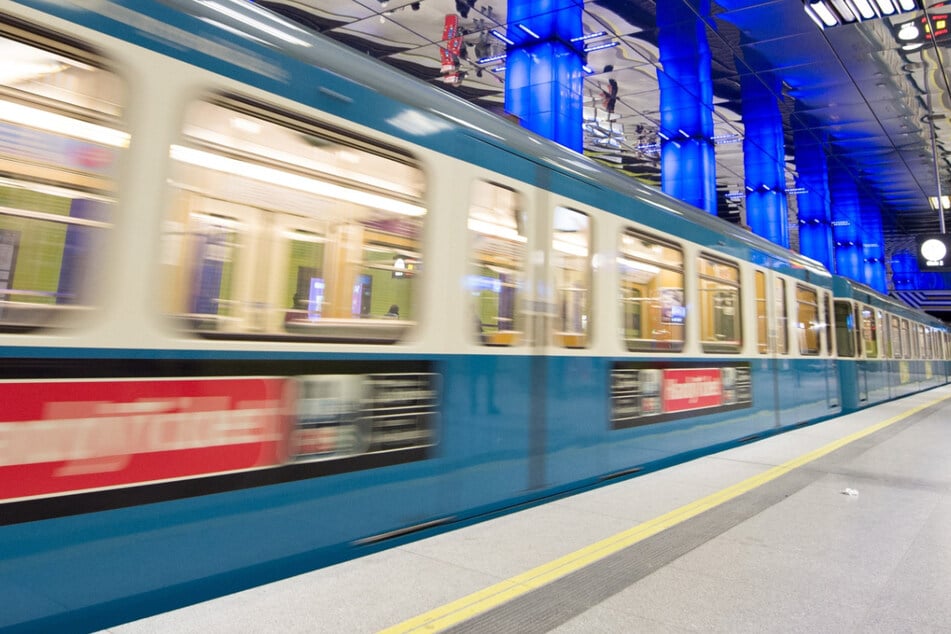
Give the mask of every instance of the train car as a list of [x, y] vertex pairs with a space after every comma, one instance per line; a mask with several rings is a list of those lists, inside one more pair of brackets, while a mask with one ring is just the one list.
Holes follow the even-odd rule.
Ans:
[[834, 313], [839, 371], [845, 411], [851, 411], [943, 384], [948, 381], [948, 328], [946, 324], [852, 280], [836, 276], [834, 280], [835, 298]]
[[[96, 629], [274, 580], [839, 414], [844, 410], [835, 347], [832, 277], [821, 265], [694, 209], [247, 2], [21, 0], [0, 6], [0, 46], [7, 62], [0, 78], [0, 391], [0, 571], [6, 596], [0, 626], [15, 630]], [[920, 390], [940, 379], [932, 364], [931, 378], [899, 384]]]

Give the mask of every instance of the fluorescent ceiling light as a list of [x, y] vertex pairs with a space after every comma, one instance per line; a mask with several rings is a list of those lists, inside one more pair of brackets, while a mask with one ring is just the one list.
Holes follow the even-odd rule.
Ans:
[[862, 19], [869, 20], [878, 17], [877, 13], [875, 9], [868, 0], [848, 0], [849, 7], [853, 12], [858, 14]]
[[350, 188], [268, 167], [229, 158], [209, 152], [177, 145], [172, 145], [170, 149], [171, 158], [182, 162], [292, 189], [375, 209], [379, 209], [409, 216], [423, 216], [427, 212], [424, 207], [382, 195]]
[[807, 2], [804, 7], [808, 15], [818, 25], [823, 28], [828, 27], [832, 27], [838, 25], [838, 19], [829, 8], [822, 2]]
[[[947, 195], [942, 195], [941, 197], [942, 209], [946, 210], [951, 209], [951, 196]], [[932, 209], [937, 210], [938, 208], [938, 196], [929, 197], [929, 202]]]
[[516, 25], [517, 27], [535, 39], [540, 39], [540, 36], [528, 27], [520, 23]]
[[490, 30], [490, 34], [500, 40], [509, 45], [514, 45], [514, 41], [513, 41], [498, 31], [494, 29]]
[[570, 255], [582, 257], [587, 257], [588, 253], [588, 249], [585, 245], [581, 245], [571, 242], [555, 239], [552, 244], [554, 250]]
[[470, 230], [483, 234], [523, 243], [527, 242], [527, 238], [519, 234], [516, 228], [502, 225], [473, 218], [469, 218], [467, 225]]
[[842, 22], [847, 23], [851, 23], [857, 21], [858, 18], [851, 8], [847, 5], [846, 0], [826, 0], [832, 6], [841, 18]]
[[875, 0], [879, 12], [883, 15], [890, 15], [894, 14], [896, 10], [894, 5], [891, 0]]
[[656, 266], [646, 263], [620, 256], [617, 258], [617, 262], [623, 266], [632, 269], [655, 274], [660, 273], [660, 268]]
[[128, 133], [97, 124], [93, 124], [63, 115], [32, 107], [6, 101], [0, 101], [0, 120], [61, 135], [88, 141], [102, 145], [123, 148], [128, 146], [130, 137]]
[[611, 41], [606, 43], [594, 45], [584, 48], [584, 53], [588, 53], [609, 48], [614, 47], [619, 45], [619, 41]]

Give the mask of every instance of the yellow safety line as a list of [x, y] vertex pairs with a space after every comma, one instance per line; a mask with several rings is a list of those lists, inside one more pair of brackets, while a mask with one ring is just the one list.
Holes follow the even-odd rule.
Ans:
[[436, 632], [449, 628], [576, 571], [737, 497], [842, 447], [893, 424], [951, 397], [945, 396], [906, 411], [891, 418], [854, 433], [703, 498], [545, 564], [386, 629], [381, 634], [399, 634], [411, 632]]

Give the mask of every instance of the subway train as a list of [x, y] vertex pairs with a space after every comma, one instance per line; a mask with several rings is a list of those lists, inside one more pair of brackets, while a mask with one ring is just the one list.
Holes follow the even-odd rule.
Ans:
[[816, 263], [629, 179], [454, 97], [244, 1], [21, 0], [0, 6], [0, 165], [0, 577], [5, 597], [0, 630], [97, 629], [320, 567], [948, 382], [949, 331], [942, 323], [828, 271]]

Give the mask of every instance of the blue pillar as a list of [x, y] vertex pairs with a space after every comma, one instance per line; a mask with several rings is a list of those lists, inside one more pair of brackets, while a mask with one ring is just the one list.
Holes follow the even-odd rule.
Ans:
[[912, 253], [904, 250], [903, 252], [895, 253], [891, 261], [892, 277], [892, 282], [893, 286], [896, 291], [907, 290], [914, 290], [917, 288], [914, 284], [914, 277], [918, 270], [916, 256]]
[[571, 40], [582, 35], [582, 6], [574, 0], [509, 0], [507, 8], [508, 30], [502, 36], [509, 42], [507, 50], [505, 92], [505, 111], [518, 117], [523, 126], [580, 153], [583, 149], [582, 122], [584, 52]]
[[863, 282], [881, 293], [887, 293], [887, 288], [885, 275], [884, 246], [881, 211], [876, 201], [870, 196], [863, 193], [860, 197], [860, 214], [861, 220], [860, 235], [863, 253]]
[[860, 230], [861, 212], [857, 188], [851, 174], [839, 164], [831, 164], [829, 168], [828, 178], [831, 192], [832, 218], [835, 259], [835, 273], [863, 283], [864, 277], [863, 255]]
[[798, 221], [800, 253], [822, 263], [830, 271], [835, 269], [832, 226], [830, 215], [830, 199], [828, 183], [827, 162], [823, 140], [798, 126], [794, 126], [795, 163], [798, 175], [797, 186], [801, 191], [797, 195]]
[[688, 0], [665, 0], [656, 3], [656, 14], [662, 70], [658, 70], [661, 124], [659, 133], [661, 150], [661, 185], [663, 191], [712, 214], [716, 214], [715, 150], [713, 140], [713, 88], [711, 76], [711, 55], [706, 35], [704, 18], [710, 18], [710, 0], [689, 0], [693, 6], [688, 5]]
[[[789, 248], [788, 216], [785, 181], [785, 149], [782, 117], [776, 95], [781, 93], [780, 81], [770, 74], [755, 75], [749, 73], [741, 75], [742, 113], [745, 135], [743, 143], [746, 192], [746, 223], [754, 233], [784, 247]], [[763, 77], [768, 77], [769, 85], [762, 82]]]

